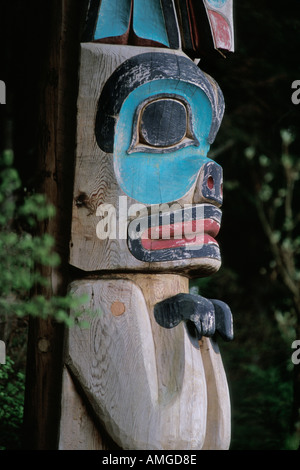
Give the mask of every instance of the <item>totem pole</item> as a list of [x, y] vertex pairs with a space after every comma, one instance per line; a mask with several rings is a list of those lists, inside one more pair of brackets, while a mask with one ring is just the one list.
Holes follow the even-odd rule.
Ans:
[[231, 311], [225, 303], [189, 293], [189, 278], [212, 275], [219, 269], [221, 262], [219, 245], [215, 239], [220, 228], [222, 196], [222, 167], [206, 156], [219, 128], [224, 112], [223, 96], [217, 83], [199, 68], [196, 59], [209, 48], [222, 53], [233, 50], [232, 0], [119, 0], [90, 1], [80, 59], [76, 157], [70, 259], [77, 277], [69, 286], [74, 295], [88, 294], [89, 301], [79, 320], [86, 320], [88, 327], [80, 322], [68, 330], [65, 348], [59, 449], [66, 449], [126, 449], [176, 450], [227, 449], [230, 443], [230, 402], [227, 383], [217, 342], [217, 335], [228, 341], [233, 337]]

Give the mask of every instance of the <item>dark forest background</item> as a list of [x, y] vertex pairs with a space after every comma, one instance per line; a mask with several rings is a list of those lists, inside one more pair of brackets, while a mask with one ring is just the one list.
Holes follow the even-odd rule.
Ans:
[[[233, 312], [235, 337], [233, 342], [220, 344], [230, 389], [232, 405], [232, 450], [267, 450], [298, 449], [300, 433], [300, 365], [294, 365], [291, 359], [293, 341], [300, 338], [300, 128], [300, 106], [292, 103], [292, 83], [300, 78], [300, 0], [275, 1], [261, 0], [235, 0], [235, 26], [236, 52], [225, 59], [216, 55], [200, 60], [199, 67], [217, 80], [223, 92], [226, 105], [225, 116], [219, 133], [210, 153], [224, 169], [224, 197], [222, 227], [218, 237], [222, 252], [223, 263], [219, 272], [210, 278], [194, 280], [193, 284], [204, 297], [221, 299], [229, 304]], [[0, 150], [12, 149], [14, 153], [14, 164], [20, 175], [23, 189], [34, 188], [38, 129], [39, 91], [47, 42], [48, 14], [51, 9], [51, 2], [21, 1], [1, 1], [0, 10], [0, 79], [5, 81], [7, 88], [7, 104], [0, 106]], [[0, 447], [20, 449], [28, 318], [2, 315], [0, 327], [0, 339], [5, 339], [10, 360], [0, 378], [0, 398], [3, 409], [0, 421]], [[81, 2], [74, 1], [75, 8]]]

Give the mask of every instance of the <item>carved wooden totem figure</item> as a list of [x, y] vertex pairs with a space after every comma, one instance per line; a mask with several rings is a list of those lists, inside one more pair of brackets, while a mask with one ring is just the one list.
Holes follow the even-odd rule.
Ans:
[[69, 286], [75, 295], [88, 294], [89, 302], [81, 318], [87, 320], [88, 326], [78, 324], [67, 332], [59, 445], [61, 449], [110, 449], [106, 435], [121, 449], [228, 449], [230, 442], [230, 403], [226, 378], [216, 339], [217, 331], [225, 341], [233, 338], [230, 308], [222, 302], [189, 293], [189, 278], [207, 276], [217, 271], [221, 265], [220, 248], [215, 238], [220, 230], [222, 197], [222, 167], [206, 156], [219, 128], [224, 110], [223, 96], [217, 83], [199, 68], [194, 60], [210, 49], [224, 51], [233, 51], [232, 0], [104, 0], [90, 2], [80, 60], [75, 180], [70, 253], [70, 264], [77, 269], [77, 279]]

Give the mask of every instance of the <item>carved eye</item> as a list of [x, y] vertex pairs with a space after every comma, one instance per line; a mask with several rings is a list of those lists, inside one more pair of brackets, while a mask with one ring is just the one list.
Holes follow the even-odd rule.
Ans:
[[189, 145], [200, 145], [193, 132], [191, 116], [191, 109], [188, 103], [181, 97], [179, 98], [175, 95], [165, 96], [148, 100], [140, 105], [137, 110], [134, 122], [133, 137], [128, 153], [139, 152], [162, 153], [170, 152]]

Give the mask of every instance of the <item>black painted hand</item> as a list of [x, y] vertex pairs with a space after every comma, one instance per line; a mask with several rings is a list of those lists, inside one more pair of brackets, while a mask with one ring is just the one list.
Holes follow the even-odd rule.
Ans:
[[181, 321], [185, 322], [189, 332], [199, 340], [204, 336], [209, 337], [213, 337], [217, 331], [225, 341], [229, 341], [233, 339], [233, 327], [232, 314], [228, 305], [221, 301], [213, 299], [207, 299], [199, 295], [188, 294], [180, 293], [155, 305], [154, 310], [154, 315], [158, 324], [165, 328], [172, 328], [178, 325]]

